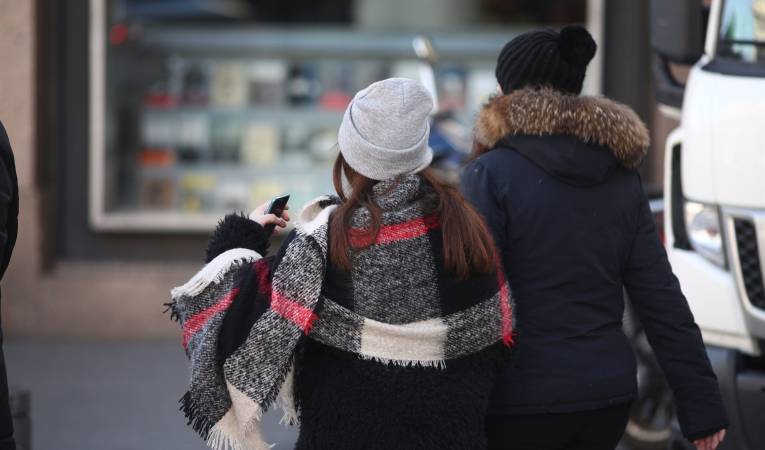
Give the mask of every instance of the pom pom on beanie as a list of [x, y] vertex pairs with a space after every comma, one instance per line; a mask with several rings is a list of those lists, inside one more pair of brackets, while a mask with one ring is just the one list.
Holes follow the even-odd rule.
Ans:
[[597, 45], [588, 31], [584, 27], [573, 25], [575, 26], [567, 26], [562, 29], [559, 34], [559, 47], [562, 58], [572, 64], [585, 68], [595, 55], [597, 49]]
[[588, 31], [583, 26], [571, 25], [563, 28], [560, 32], [550, 29], [535, 30], [521, 34], [506, 44], [499, 55], [495, 73], [498, 82], [504, 94], [516, 89], [546, 86], [571, 94], [577, 94], [581, 92], [587, 66], [597, 52], [597, 45]]

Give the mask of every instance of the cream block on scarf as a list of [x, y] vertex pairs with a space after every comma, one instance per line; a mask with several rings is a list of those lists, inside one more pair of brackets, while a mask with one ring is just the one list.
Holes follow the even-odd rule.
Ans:
[[442, 319], [437, 318], [400, 325], [380, 322], [365, 317], [362, 329], [360, 354], [363, 358], [403, 365], [435, 366], [440, 367], [444, 365], [444, 346], [448, 328]]
[[266, 443], [262, 435], [261, 422], [263, 412], [260, 406], [231, 384], [227, 383], [228, 391], [231, 399], [232, 405], [225, 415], [213, 427], [207, 440], [207, 445], [214, 450], [267, 450], [273, 447]]

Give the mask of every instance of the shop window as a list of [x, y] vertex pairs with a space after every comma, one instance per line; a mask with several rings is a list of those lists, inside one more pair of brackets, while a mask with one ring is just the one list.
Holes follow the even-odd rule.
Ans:
[[[390, 76], [421, 77], [423, 72], [411, 44], [418, 30], [372, 31], [352, 26], [355, 1], [335, 0], [289, 2], [275, 1], [194, 0], [157, 2], [149, 0], [91, 0], [90, 89], [90, 225], [97, 231], [147, 231], [208, 232], [224, 212], [248, 211], [272, 196], [289, 191], [293, 208], [317, 195], [333, 191], [330, 178], [331, 164], [336, 154], [336, 133], [344, 110], [354, 93], [372, 82]], [[475, 110], [495, 91], [493, 68], [496, 55], [506, 41], [525, 27], [482, 29], [474, 24], [430, 33], [440, 57], [436, 76], [441, 108], [450, 111], [468, 133]], [[469, 146], [469, 135], [460, 136]]]

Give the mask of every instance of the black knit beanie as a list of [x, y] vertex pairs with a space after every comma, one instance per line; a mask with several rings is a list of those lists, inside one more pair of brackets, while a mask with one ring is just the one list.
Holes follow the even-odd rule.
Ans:
[[560, 32], [550, 29], [539, 30], [523, 33], [506, 44], [499, 55], [496, 68], [496, 77], [503, 93], [529, 86], [533, 87], [546, 86], [568, 93], [577, 94], [581, 92], [587, 65], [595, 54], [597, 46], [589, 32], [583, 26], [565, 26]]

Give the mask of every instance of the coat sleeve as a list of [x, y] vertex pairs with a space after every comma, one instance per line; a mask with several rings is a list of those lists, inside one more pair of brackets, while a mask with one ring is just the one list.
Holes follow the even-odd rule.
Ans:
[[13, 154], [8, 137], [1, 122], [0, 124], [0, 208], [3, 208], [0, 212], [0, 278], [1, 280], [8, 266], [16, 242], [18, 229], [19, 197], [17, 176]]
[[485, 166], [480, 159], [476, 159], [465, 167], [461, 181], [461, 187], [463, 194], [476, 210], [482, 215], [492, 234], [497, 248], [501, 249], [505, 248], [508, 217], [497, 185], [490, 172]]
[[237, 248], [243, 248], [255, 251], [261, 255], [265, 255], [268, 253], [269, 235], [260, 224], [240, 214], [231, 214], [224, 217], [219, 223], [208, 242], [205, 262], [210, 262], [223, 252]]
[[[2, 123], [0, 123], [0, 278], [1, 280], [8, 266], [17, 237], [19, 201], [17, 179], [13, 155], [9, 140]], [[4, 356], [2, 349], [2, 328], [0, 325], [0, 450], [12, 450], [16, 448], [13, 436], [14, 431], [9, 402], [9, 394]]]
[[637, 228], [623, 276], [625, 287], [635, 310], [644, 327], [648, 339], [674, 393], [678, 417], [683, 434], [690, 440], [702, 438], [729, 426], [716, 377], [711, 367], [701, 335], [676, 277], [673, 273], [665, 251], [659, 239], [647, 198], [641, 189], [640, 208]]

